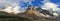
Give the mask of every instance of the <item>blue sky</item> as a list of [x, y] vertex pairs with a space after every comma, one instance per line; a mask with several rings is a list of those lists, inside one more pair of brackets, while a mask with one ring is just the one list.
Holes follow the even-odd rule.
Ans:
[[59, 5], [58, 8], [60, 8], [60, 0], [51, 0], [51, 2]]
[[[16, 3], [23, 8], [29, 6], [30, 5], [37, 6], [41, 6], [45, 3], [42, 3], [43, 0], [5, 0], [7, 1], [3, 0], [0, 0], [0, 6], [1, 4], [0, 8], [3, 4], [3, 7], [5, 5], [9, 5], [10, 4], [11, 5], [15, 3]], [[58, 4], [58, 8], [60, 8], [60, 0], [49, 0], [53, 3]]]
[[[35, 0], [33, 1], [29, 2], [31, 1], [27, 2], [22, 2], [24, 1], [19, 2], [22, 4], [18, 4], [23, 8], [26, 6], [26, 7], [30, 5], [37, 6], [41, 6], [45, 3], [41, 2], [44, 0]], [[54, 3], [58, 5], [58, 8], [60, 8], [60, 0], [50, 0], [51, 3]], [[59, 9], [58, 13], [59, 11], [59, 15], [60, 14], [59, 10], [60, 11]], [[29, 3], [30, 3], [30, 4], [29, 5]], [[22, 5], [23, 6], [21, 6], [21, 5]], [[52, 8], [53, 8], [53, 7], [52, 6]]]
[[[32, 0], [30, 5], [29, 3], [29, 2], [25, 2], [21, 1], [24, 2], [20, 5], [26, 6], [32, 5], [31, 4], [34, 6], [39, 6], [43, 3], [40, 2], [43, 0], [34, 0], [33, 2]], [[23, 5], [23, 4], [24, 4], [25, 5]]]
[[51, 2], [56, 3], [60, 3], [60, 0], [51, 0]]
[[[11, 5], [16, 5], [16, 4], [20, 6], [21, 8], [19, 9], [25, 9], [23, 8], [27, 7], [31, 5], [34, 6], [38, 6], [38, 7], [43, 5], [45, 3], [41, 2], [44, 0], [0, 0], [0, 8], [4, 7], [4, 6], [8, 5], [13, 6]], [[48, 0], [52, 3], [55, 3], [52, 5], [57, 4], [58, 6], [59, 9], [60, 7], [60, 0]], [[60, 8], [59, 10], [58, 13], [60, 10]]]
[[[30, 2], [25, 2], [21, 4], [23, 7], [28, 5], [28, 6], [32, 4], [34, 6], [40, 6], [44, 3], [41, 2], [44, 0], [33, 0], [35, 1], [31, 1], [31, 4], [27, 4]], [[60, 8], [60, 4], [59, 6], [60, 0], [50, 0], [51, 2], [59, 5], [58, 8]], [[23, 2], [23, 1], [22, 0], [22, 2]], [[23, 6], [23, 4], [24, 4], [24, 5]]]

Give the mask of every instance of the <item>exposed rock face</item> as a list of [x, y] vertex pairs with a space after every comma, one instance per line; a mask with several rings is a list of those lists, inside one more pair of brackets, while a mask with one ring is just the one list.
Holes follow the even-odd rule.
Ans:
[[35, 9], [33, 6], [31, 7], [30, 8], [27, 12], [27, 14], [35, 14], [37, 16], [43, 16], [42, 13], [40, 13], [37, 9], [36, 11], [36, 7]]
[[[49, 17], [54, 17], [56, 15], [51, 14], [49, 11], [44, 9], [45, 10], [42, 9], [40, 8], [37, 9], [32, 6], [33, 7], [28, 8], [27, 12], [26, 10], [27, 14], [33, 14], [37, 16]], [[40, 11], [39, 12], [40, 9], [42, 10]], [[57, 17], [58, 17], [58, 16], [57, 15]]]

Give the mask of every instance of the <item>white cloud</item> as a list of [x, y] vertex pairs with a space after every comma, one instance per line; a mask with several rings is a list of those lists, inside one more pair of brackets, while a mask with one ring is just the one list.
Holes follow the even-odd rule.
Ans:
[[44, 3], [42, 7], [44, 7], [48, 9], [50, 8], [54, 10], [52, 11], [58, 11], [59, 9], [57, 4], [53, 3], [52, 3], [48, 0], [44, 0]]
[[[58, 11], [60, 10], [60, 8], [58, 8], [58, 5], [54, 3], [51, 3], [50, 0], [44, 0], [43, 3], [44, 3], [42, 7], [43, 8], [45, 8], [50, 11]], [[52, 13], [56, 16], [56, 14], [58, 16], [58, 14], [57, 14], [56, 13], [56, 12]], [[51, 9], [52, 9], [53, 10], [51, 10]], [[57, 12], [58, 13], [60, 13], [58, 12]]]
[[[4, 11], [10, 12], [11, 12], [11, 11], [13, 8], [12, 9], [10, 8], [12, 5], [12, 7], [16, 7], [16, 4], [18, 6], [20, 0], [0, 0], [0, 6], [4, 6], [5, 7], [6, 6], [9, 8], [5, 8], [7, 9]], [[16, 11], [16, 14], [19, 8], [17, 10], [13, 10]], [[9, 7], [8, 6], [11, 6]], [[15, 8], [15, 9], [16, 9], [17, 8]], [[9, 11], [9, 9], [10, 9], [10, 10]]]
[[0, 5], [4, 6], [8, 5], [12, 5], [19, 4], [17, 3], [21, 0], [0, 0]]
[[59, 9], [58, 7], [59, 6], [53, 3], [46, 3], [45, 2], [44, 7], [49, 8], [51, 8], [55, 11]]
[[[11, 5], [9, 6], [14, 6], [22, 3], [22, 2], [30, 2], [28, 4], [32, 5], [32, 3], [31, 2], [35, 0], [1, 0], [0, 1], [0, 6], [4, 6], [2, 7], [6, 6]], [[24, 5], [23, 3], [22, 5], [20, 6]], [[23, 1], [21, 2], [19, 1]]]
[[[25, 2], [29, 2], [31, 4], [32, 1], [35, 1], [33, 0], [0, 0], [0, 6], [13, 6], [14, 7], [20, 3], [20, 1]], [[8, 10], [9, 10], [8, 13], [10, 11], [9, 8], [11, 7], [7, 8], [6, 12]], [[17, 13], [18, 8], [16, 11]], [[15, 9], [14, 10], [15, 12]]]
[[9, 5], [13, 5], [11, 4], [15, 5], [13, 4], [19, 4], [21, 2], [19, 1], [26, 2], [30, 2], [28, 3], [32, 5], [32, 3], [31, 2], [36, 0], [0, 0], [0, 5], [4, 6]]

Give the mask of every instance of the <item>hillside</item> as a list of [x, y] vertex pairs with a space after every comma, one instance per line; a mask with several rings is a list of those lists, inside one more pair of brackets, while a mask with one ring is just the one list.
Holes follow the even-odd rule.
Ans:
[[[0, 11], [0, 21], [60, 21], [60, 18], [50, 18], [44, 17], [40, 14], [42, 13], [39, 13], [39, 11], [35, 9], [32, 9], [32, 8], [28, 10], [24, 13], [20, 13], [16, 14], [4, 12], [5, 11]], [[29, 13], [28, 14], [28, 12], [29, 12]], [[31, 14], [31, 12], [32, 12], [32, 13]]]
[[[15, 15], [11, 16], [7, 16], [8, 13], [4, 12], [1, 13], [0, 11], [0, 21], [60, 21], [60, 18], [52, 18], [40, 17], [33, 14], [27, 14], [29, 15], [25, 14], [18, 14], [18, 16]], [[4, 16], [4, 14], [5, 14], [5, 15]]]

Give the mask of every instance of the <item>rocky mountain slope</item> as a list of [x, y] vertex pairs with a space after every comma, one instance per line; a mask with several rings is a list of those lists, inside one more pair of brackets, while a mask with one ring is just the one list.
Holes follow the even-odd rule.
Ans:
[[24, 11], [26, 12], [14, 14], [14, 12], [9, 13], [4, 11], [0, 11], [0, 21], [60, 21], [60, 18], [58, 17], [56, 17], [52, 15], [50, 15], [49, 11], [40, 9], [43, 11], [40, 11], [37, 9], [33, 7], [28, 8], [26, 11]]

